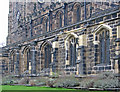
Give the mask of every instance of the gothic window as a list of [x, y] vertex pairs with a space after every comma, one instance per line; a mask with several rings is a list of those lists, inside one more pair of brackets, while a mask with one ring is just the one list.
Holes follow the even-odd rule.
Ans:
[[26, 47], [25, 46], [24, 53], [24, 71], [29, 70], [30, 73], [32, 71], [30, 70], [31, 68], [30, 69], [31, 65], [31, 59], [30, 48]]
[[66, 53], [67, 57], [66, 55], [66, 60], [69, 60], [69, 65], [71, 66], [75, 66], [76, 60], [76, 37], [75, 39], [72, 35], [68, 40], [68, 43], [66, 45], [68, 49], [67, 48]]
[[48, 43], [44, 48], [45, 53], [44, 56], [45, 54], [44, 60], [45, 58], [44, 68], [49, 68], [49, 64], [51, 63], [51, 47]]
[[80, 5], [75, 5], [74, 8], [74, 12], [73, 16], [74, 20], [73, 18], [74, 22], [75, 23], [80, 21], [80, 16], [81, 18], [80, 14], [81, 14], [80, 11], [81, 13]]
[[63, 15], [61, 12], [58, 12], [56, 16], [56, 27], [58, 28], [62, 27], [62, 23], [63, 17], [62, 19]]
[[108, 30], [104, 30], [100, 32], [99, 35], [99, 43], [100, 41], [99, 46], [99, 50], [100, 54], [99, 55], [100, 59], [100, 63], [104, 63], [102, 64], [106, 63], [109, 64], [110, 60], [110, 44], [109, 31]]
[[43, 70], [45, 68], [49, 68], [49, 64], [51, 63], [51, 55], [52, 45], [48, 43], [43, 43], [43, 45], [41, 47], [41, 70]]

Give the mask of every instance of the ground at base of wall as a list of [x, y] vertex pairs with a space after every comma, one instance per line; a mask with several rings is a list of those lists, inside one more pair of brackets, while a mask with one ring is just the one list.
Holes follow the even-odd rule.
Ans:
[[[15, 85], [17, 86], [13, 85], [15, 86], [11, 85], [2, 85], [2, 89], [3, 91], [1, 92], [5, 92], [10, 91], [8, 92], [12, 91], [11, 92], [17, 91], [20, 92], [26, 91], [24, 92], [28, 91], [32, 91], [30, 92], [35, 91], [36, 92], [37, 91], [41, 92], [40, 91], [50, 92], [52, 90], [54, 92], [55, 91], [60, 92], [58, 91], [62, 92], [60, 91], [65, 92], [63, 91], [68, 92], [66, 91], [73, 92], [102, 92], [100, 91], [105, 92], [109, 92], [107, 91], [99, 90], [98, 91], [96, 90], [92, 91], [94, 90], [91, 91], [86, 89], [76, 89], [70, 88], [72, 89], [68, 88], [70, 89], [64, 88], [57, 88], [43, 87], [29, 86], [30, 87], [26, 86], [22, 86], [18, 85], [20, 86]], [[110, 92], [114, 92], [112, 91], [108, 91]]]

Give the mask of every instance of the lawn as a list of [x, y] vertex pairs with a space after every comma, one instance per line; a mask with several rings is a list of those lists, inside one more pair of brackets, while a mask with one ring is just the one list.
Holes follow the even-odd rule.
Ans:
[[33, 86], [35, 87], [31, 86], [30, 87], [28, 86], [16, 86], [4, 85], [3, 87], [2, 85], [2, 90], [76, 90], [74, 89], [69, 89], [61, 88], [57, 88], [43, 87], [39, 87]]
[[[33, 87], [21, 86], [13, 86], [7, 85], [3, 85], [2, 88], [3, 91], [1, 92], [102, 92], [100, 91], [89, 91], [83, 90], [85, 91], [81, 90], [71, 89], [61, 88], [57, 88], [43, 87], [37, 87], [33, 86], [35, 87], [31, 86]], [[107, 91], [101, 91], [104, 92], [109, 92]], [[111, 90], [111, 92], [112, 92], [112, 91]]]

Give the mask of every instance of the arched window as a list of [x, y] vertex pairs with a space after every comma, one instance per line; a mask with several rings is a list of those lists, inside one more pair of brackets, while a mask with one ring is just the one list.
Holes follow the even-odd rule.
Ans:
[[45, 54], [45, 59], [44, 57], [45, 61], [44, 68], [49, 68], [49, 64], [51, 63], [51, 47], [48, 43], [44, 48]]
[[103, 30], [98, 34], [99, 38], [99, 43], [100, 41], [99, 46], [99, 50], [100, 54], [99, 55], [100, 59], [100, 63], [107, 63], [107, 65], [110, 61], [110, 40], [109, 35], [110, 35], [108, 30], [104, 30], [106, 29]]
[[29, 47], [25, 47], [24, 52], [24, 72], [27, 71], [29, 71], [30, 74], [31, 71], [31, 59], [30, 48]]
[[81, 17], [80, 15], [81, 13], [80, 14], [81, 11], [80, 6], [81, 5], [78, 4], [74, 5], [74, 9], [73, 14], [74, 12], [73, 17], [73, 19], [74, 23], [79, 22]]
[[56, 27], [58, 28], [62, 27], [62, 23], [63, 17], [62, 19], [63, 15], [62, 12], [58, 12], [56, 16]]
[[68, 39], [67, 37], [66, 44], [66, 62], [68, 62], [67, 65], [71, 66], [75, 66], [76, 64], [76, 39], [72, 34]]
[[45, 68], [50, 68], [49, 65], [51, 62], [51, 55], [52, 45], [49, 43], [45, 43], [47, 42], [43, 43], [41, 46], [41, 50], [40, 48], [41, 52], [41, 70], [43, 70]]
[[69, 46], [70, 58], [70, 66], [75, 66], [76, 58], [76, 45], [75, 38], [73, 37], [71, 37], [69, 41]]

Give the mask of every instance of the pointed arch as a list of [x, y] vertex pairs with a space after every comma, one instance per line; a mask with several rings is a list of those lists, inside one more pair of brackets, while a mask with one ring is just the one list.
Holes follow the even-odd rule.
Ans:
[[30, 74], [31, 72], [31, 60], [30, 56], [31, 58], [30, 54], [31, 56], [30, 51], [30, 46], [25, 46], [23, 50], [23, 54], [24, 62], [24, 71], [29, 71]]
[[94, 52], [99, 54], [95, 57], [98, 57], [98, 63], [103, 64], [111, 64], [110, 57], [110, 39], [112, 36], [112, 28], [110, 26], [103, 24], [99, 26], [94, 30], [94, 39], [95, 43], [93, 44], [98, 45], [96, 49], [98, 49], [99, 52], [96, 51]]
[[43, 17], [42, 20], [43, 29], [43, 33], [46, 33], [48, 30], [48, 18], [47, 17]]
[[100, 33], [102, 29], [105, 29], [109, 31], [110, 33], [110, 37], [112, 37], [112, 28], [110, 26], [103, 24], [99, 25], [94, 31], [95, 36], [96, 35]]
[[46, 44], [50, 44], [52, 46], [51, 42], [47, 41], [46, 41], [42, 42], [42, 44], [40, 45], [40, 49], [38, 50], [42, 50], [42, 49]]
[[70, 35], [69, 33], [65, 39], [65, 43], [66, 55], [66, 65], [72, 66], [72, 67], [76, 65], [76, 52], [77, 40], [78, 36], [74, 33], [70, 33]]
[[50, 68], [49, 64], [51, 63], [51, 57], [52, 45], [49, 41], [45, 41], [41, 44], [40, 48], [41, 54], [41, 70], [43, 70], [45, 68]]
[[28, 46], [25, 46], [22, 51], [23, 55], [29, 48], [30, 50], [30, 48], [29, 44]]
[[78, 35], [72, 32], [70, 33], [68, 33], [67, 37], [65, 39], [66, 42], [70, 37], [71, 36], [75, 36], [73, 37], [78, 38]]
[[62, 23], [63, 25], [62, 21], [63, 23], [63, 13], [60, 9], [58, 12], [57, 10], [55, 17], [56, 15], [56, 28], [59, 28], [63, 26]]
[[73, 7], [73, 23], [79, 22], [81, 19], [81, 4], [79, 3], [75, 3]]

